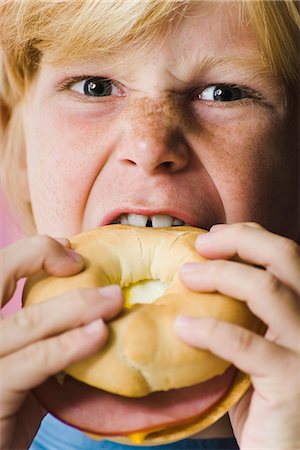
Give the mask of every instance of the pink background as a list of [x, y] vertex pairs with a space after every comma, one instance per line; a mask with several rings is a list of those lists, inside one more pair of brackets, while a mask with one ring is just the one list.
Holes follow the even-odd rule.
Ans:
[[[8, 204], [3, 193], [0, 188], [0, 248], [4, 247], [13, 242], [23, 237], [21, 231], [14, 221], [10, 212]], [[21, 296], [24, 280], [21, 280], [18, 284], [15, 294], [10, 302], [1, 310], [1, 314], [5, 316], [9, 315], [17, 310], [21, 308]]]

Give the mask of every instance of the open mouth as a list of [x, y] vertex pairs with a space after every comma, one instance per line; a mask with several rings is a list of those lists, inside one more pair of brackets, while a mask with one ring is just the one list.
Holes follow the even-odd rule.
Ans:
[[161, 227], [182, 226], [188, 226], [189, 224], [178, 218], [163, 214], [149, 215], [145, 215], [130, 213], [126, 214], [122, 214], [116, 219], [111, 223], [115, 224], [119, 224], [130, 225], [141, 227], [152, 227], [157, 228]]

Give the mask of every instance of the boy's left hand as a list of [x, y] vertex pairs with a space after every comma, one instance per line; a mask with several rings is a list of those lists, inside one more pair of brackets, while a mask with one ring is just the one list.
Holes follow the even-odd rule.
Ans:
[[[273, 234], [256, 224], [245, 223], [239, 224], [214, 226], [209, 233], [199, 236], [196, 242], [196, 248], [202, 255], [212, 260], [201, 264], [188, 264], [182, 267], [180, 278], [188, 288], [197, 291], [217, 291], [246, 302], [250, 310], [268, 326], [267, 331], [264, 337], [237, 326], [210, 318], [204, 319], [179, 317], [175, 325], [178, 336], [190, 345], [208, 350], [233, 364], [239, 369], [250, 374], [253, 386], [230, 412], [230, 416], [234, 433], [241, 449], [300, 449], [300, 257], [300, 248], [296, 243], [283, 237]], [[241, 262], [229, 260], [236, 256]]]

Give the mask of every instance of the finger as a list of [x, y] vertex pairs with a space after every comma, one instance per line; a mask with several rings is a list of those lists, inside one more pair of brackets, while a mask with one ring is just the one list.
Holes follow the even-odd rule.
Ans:
[[1, 250], [0, 253], [1, 275], [2, 297], [4, 305], [12, 295], [15, 289], [18, 279], [32, 275], [38, 271], [43, 270], [52, 275], [57, 276], [66, 276], [74, 274], [78, 272], [82, 269], [84, 264], [83, 259], [80, 255], [65, 247], [56, 240], [49, 237], [39, 235], [31, 238], [18, 241]]
[[[298, 377], [295, 376], [299, 369], [299, 356], [293, 352], [279, 345], [269, 341], [244, 328], [228, 323], [209, 318], [200, 319], [192, 317], [178, 316], [175, 322], [175, 330], [178, 336], [185, 342], [194, 347], [208, 350], [214, 354], [232, 363], [239, 369], [247, 373], [252, 376], [253, 381], [258, 383], [263, 388], [264, 396], [268, 394], [268, 389], [270, 389], [270, 399], [275, 395], [286, 395], [281, 388], [282, 380], [288, 380], [292, 383], [299, 384]], [[271, 380], [269, 385], [264, 382], [267, 379]], [[293, 389], [291, 385], [290, 391], [293, 396]], [[273, 387], [275, 383], [277, 390]]]
[[72, 291], [61, 295], [55, 298], [39, 304], [32, 305], [23, 309], [15, 314], [0, 322], [0, 330], [1, 336], [6, 337], [1, 340], [0, 357], [21, 349], [32, 343], [45, 338], [59, 334], [69, 329], [78, 327], [89, 323], [99, 318], [109, 320], [119, 313], [123, 305], [123, 296], [120, 286], [112, 285], [101, 289], [85, 289]]
[[[180, 272], [180, 278], [189, 289], [196, 291], [212, 292], [217, 291], [221, 293], [245, 302], [253, 313], [269, 326], [273, 340], [296, 351], [300, 351], [300, 303], [296, 295], [293, 291], [283, 284], [273, 275], [264, 270], [240, 263], [229, 261], [218, 260], [216, 261], [207, 261], [203, 263], [192, 263], [183, 265]], [[289, 328], [287, 333], [286, 324], [289, 323]]]
[[19, 351], [4, 357], [0, 361], [0, 371], [2, 379], [0, 389], [1, 399], [5, 405], [9, 400], [15, 408], [19, 401], [24, 401], [20, 394], [37, 386], [50, 376], [55, 374], [64, 369], [72, 363], [90, 355], [96, 352], [105, 342], [108, 336], [107, 327], [101, 319], [97, 319], [96, 321], [84, 326], [64, 333], [58, 336], [34, 343]]
[[215, 259], [228, 259], [238, 255], [243, 260], [256, 265], [265, 267], [266, 269], [300, 295], [300, 247], [294, 242], [284, 237], [276, 235], [258, 226], [251, 224], [234, 224], [219, 228], [214, 227], [216, 231], [199, 235], [196, 241], [196, 249], [204, 256]]
[[[210, 228], [210, 232], [221, 231], [219, 230], [224, 229], [229, 226], [229, 224], [221, 223], [220, 224], [216, 224], [214, 225]], [[263, 227], [259, 224], [255, 222], [242, 222], [243, 225], [245, 225], [258, 229], [263, 229]]]

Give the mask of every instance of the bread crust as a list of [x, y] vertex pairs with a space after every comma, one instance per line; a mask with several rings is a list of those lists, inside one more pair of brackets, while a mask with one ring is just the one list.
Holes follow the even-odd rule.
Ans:
[[138, 304], [123, 312], [109, 324], [110, 336], [104, 348], [94, 355], [68, 367], [65, 371], [75, 378], [97, 388], [125, 396], [134, 397], [144, 396], [155, 391], [161, 391], [190, 386], [221, 374], [229, 367], [229, 363], [206, 351], [193, 348], [185, 344], [176, 337], [173, 325], [176, 315], [181, 314], [199, 317], [213, 317], [236, 324], [255, 331], [259, 331], [260, 323], [250, 312], [244, 303], [216, 293], [199, 293], [188, 290], [180, 281], [177, 271], [184, 262], [202, 262], [206, 260], [196, 251], [194, 246], [196, 237], [205, 231], [193, 227], [147, 228], [119, 225], [109, 225], [76, 236], [70, 239], [74, 250], [85, 258], [85, 269], [80, 273], [70, 277], [58, 278], [41, 274], [33, 277], [25, 284], [24, 299], [26, 305], [40, 302], [73, 289], [87, 288], [112, 284], [118, 284], [123, 287], [148, 279], [161, 280], [169, 285], [164, 295], [151, 304]]

